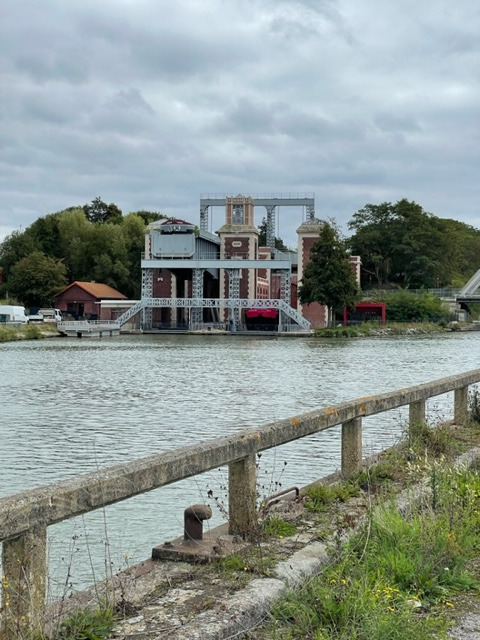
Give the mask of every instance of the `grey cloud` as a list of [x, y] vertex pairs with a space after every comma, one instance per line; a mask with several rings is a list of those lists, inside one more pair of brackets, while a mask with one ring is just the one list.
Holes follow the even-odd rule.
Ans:
[[387, 132], [402, 132], [400, 133], [420, 131], [422, 128], [421, 126], [414, 116], [407, 114], [402, 114], [387, 112], [377, 114], [374, 118], [374, 124], [380, 131]]
[[[200, 192], [315, 192], [319, 214], [336, 216], [342, 225], [366, 202], [394, 201], [407, 196], [437, 215], [457, 217], [478, 227], [479, 104], [478, 64], [479, 44], [476, 32], [480, 10], [474, 0], [438, 1], [436, 7], [410, 0], [402, 4], [345, 0], [135, 0], [85, 0], [81, 3], [60, 3], [55, 0], [21, 0], [8, 6], [7, 18], [0, 26], [5, 92], [2, 102], [0, 236], [21, 224], [25, 227], [40, 215], [89, 201], [98, 194], [126, 211], [149, 208], [197, 221]], [[282, 213], [282, 232], [293, 235], [302, 212]]]

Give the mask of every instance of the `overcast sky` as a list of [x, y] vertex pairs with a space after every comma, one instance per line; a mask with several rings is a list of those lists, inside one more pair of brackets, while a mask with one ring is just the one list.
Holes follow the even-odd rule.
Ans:
[[[454, 218], [480, 228], [480, 174], [480, 1], [472, 0], [222, 0], [1, 0], [0, 31], [2, 94], [0, 240], [14, 229], [24, 229], [40, 216], [91, 201], [96, 196], [118, 205], [124, 213], [144, 208], [198, 223], [200, 194], [314, 193], [317, 218], [335, 218], [344, 230], [353, 213], [367, 203], [394, 202], [405, 197], [438, 216]], [[292, 245], [295, 241], [295, 231], [305, 215], [301, 208], [283, 209], [278, 214], [276, 234]], [[214, 231], [223, 221], [223, 211], [216, 209], [210, 219]], [[266, 211], [255, 210], [258, 224]]]

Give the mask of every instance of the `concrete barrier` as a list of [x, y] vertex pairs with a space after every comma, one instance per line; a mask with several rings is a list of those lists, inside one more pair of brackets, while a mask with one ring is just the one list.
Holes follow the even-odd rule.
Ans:
[[260, 452], [342, 424], [341, 471], [346, 478], [360, 469], [362, 462], [362, 418], [408, 405], [410, 423], [425, 419], [426, 402], [429, 398], [454, 391], [453, 421], [462, 425], [468, 418], [468, 386], [480, 382], [480, 369], [376, 396], [364, 397], [281, 420], [232, 435], [213, 439], [203, 443], [138, 459], [79, 476], [67, 481], [37, 488], [0, 499], [0, 540], [3, 544], [3, 566], [2, 587], [3, 604], [2, 633], [8, 639], [28, 637], [40, 628], [44, 613], [46, 576], [46, 546], [48, 526], [140, 494], [225, 465], [229, 466], [229, 532], [245, 536], [256, 528], [256, 474], [255, 455]]

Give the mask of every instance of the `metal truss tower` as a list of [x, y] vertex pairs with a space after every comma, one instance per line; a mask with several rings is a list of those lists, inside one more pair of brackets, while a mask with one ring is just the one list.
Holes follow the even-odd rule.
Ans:
[[238, 306], [230, 306], [230, 321], [233, 323], [234, 327], [238, 327], [240, 323], [240, 269], [227, 269], [229, 284], [229, 291], [228, 300], [231, 305], [238, 301]]
[[[203, 299], [203, 287], [204, 269], [196, 268], [192, 270], [192, 299]], [[191, 312], [190, 325], [197, 326], [203, 322], [203, 309], [201, 305], [197, 307], [193, 307]]]
[[[141, 299], [152, 298], [153, 296], [153, 269], [147, 268], [142, 268], [142, 282]], [[142, 328], [147, 329], [152, 329], [152, 307], [144, 307], [142, 311]]]

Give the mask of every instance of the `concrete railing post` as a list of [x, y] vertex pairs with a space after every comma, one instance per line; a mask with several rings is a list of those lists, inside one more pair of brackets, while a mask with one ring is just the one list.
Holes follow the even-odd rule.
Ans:
[[41, 631], [44, 620], [46, 589], [47, 565], [47, 528], [38, 526], [15, 538], [3, 542], [2, 596], [3, 608], [3, 618], [0, 636], [10, 640], [29, 638]]
[[454, 423], [458, 425], [462, 425], [467, 423], [468, 419], [468, 387], [466, 386], [455, 390], [454, 395]]
[[256, 470], [255, 455], [251, 454], [243, 459], [229, 463], [229, 533], [247, 537], [256, 533], [257, 521], [256, 498]]
[[341, 462], [341, 471], [343, 477], [351, 476], [361, 469], [362, 461], [362, 418], [355, 418], [342, 424]]
[[409, 425], [424, 423], [426, 418], [426, 404], [425, 400], [421, 400], [410, 403], [409, 408]]

